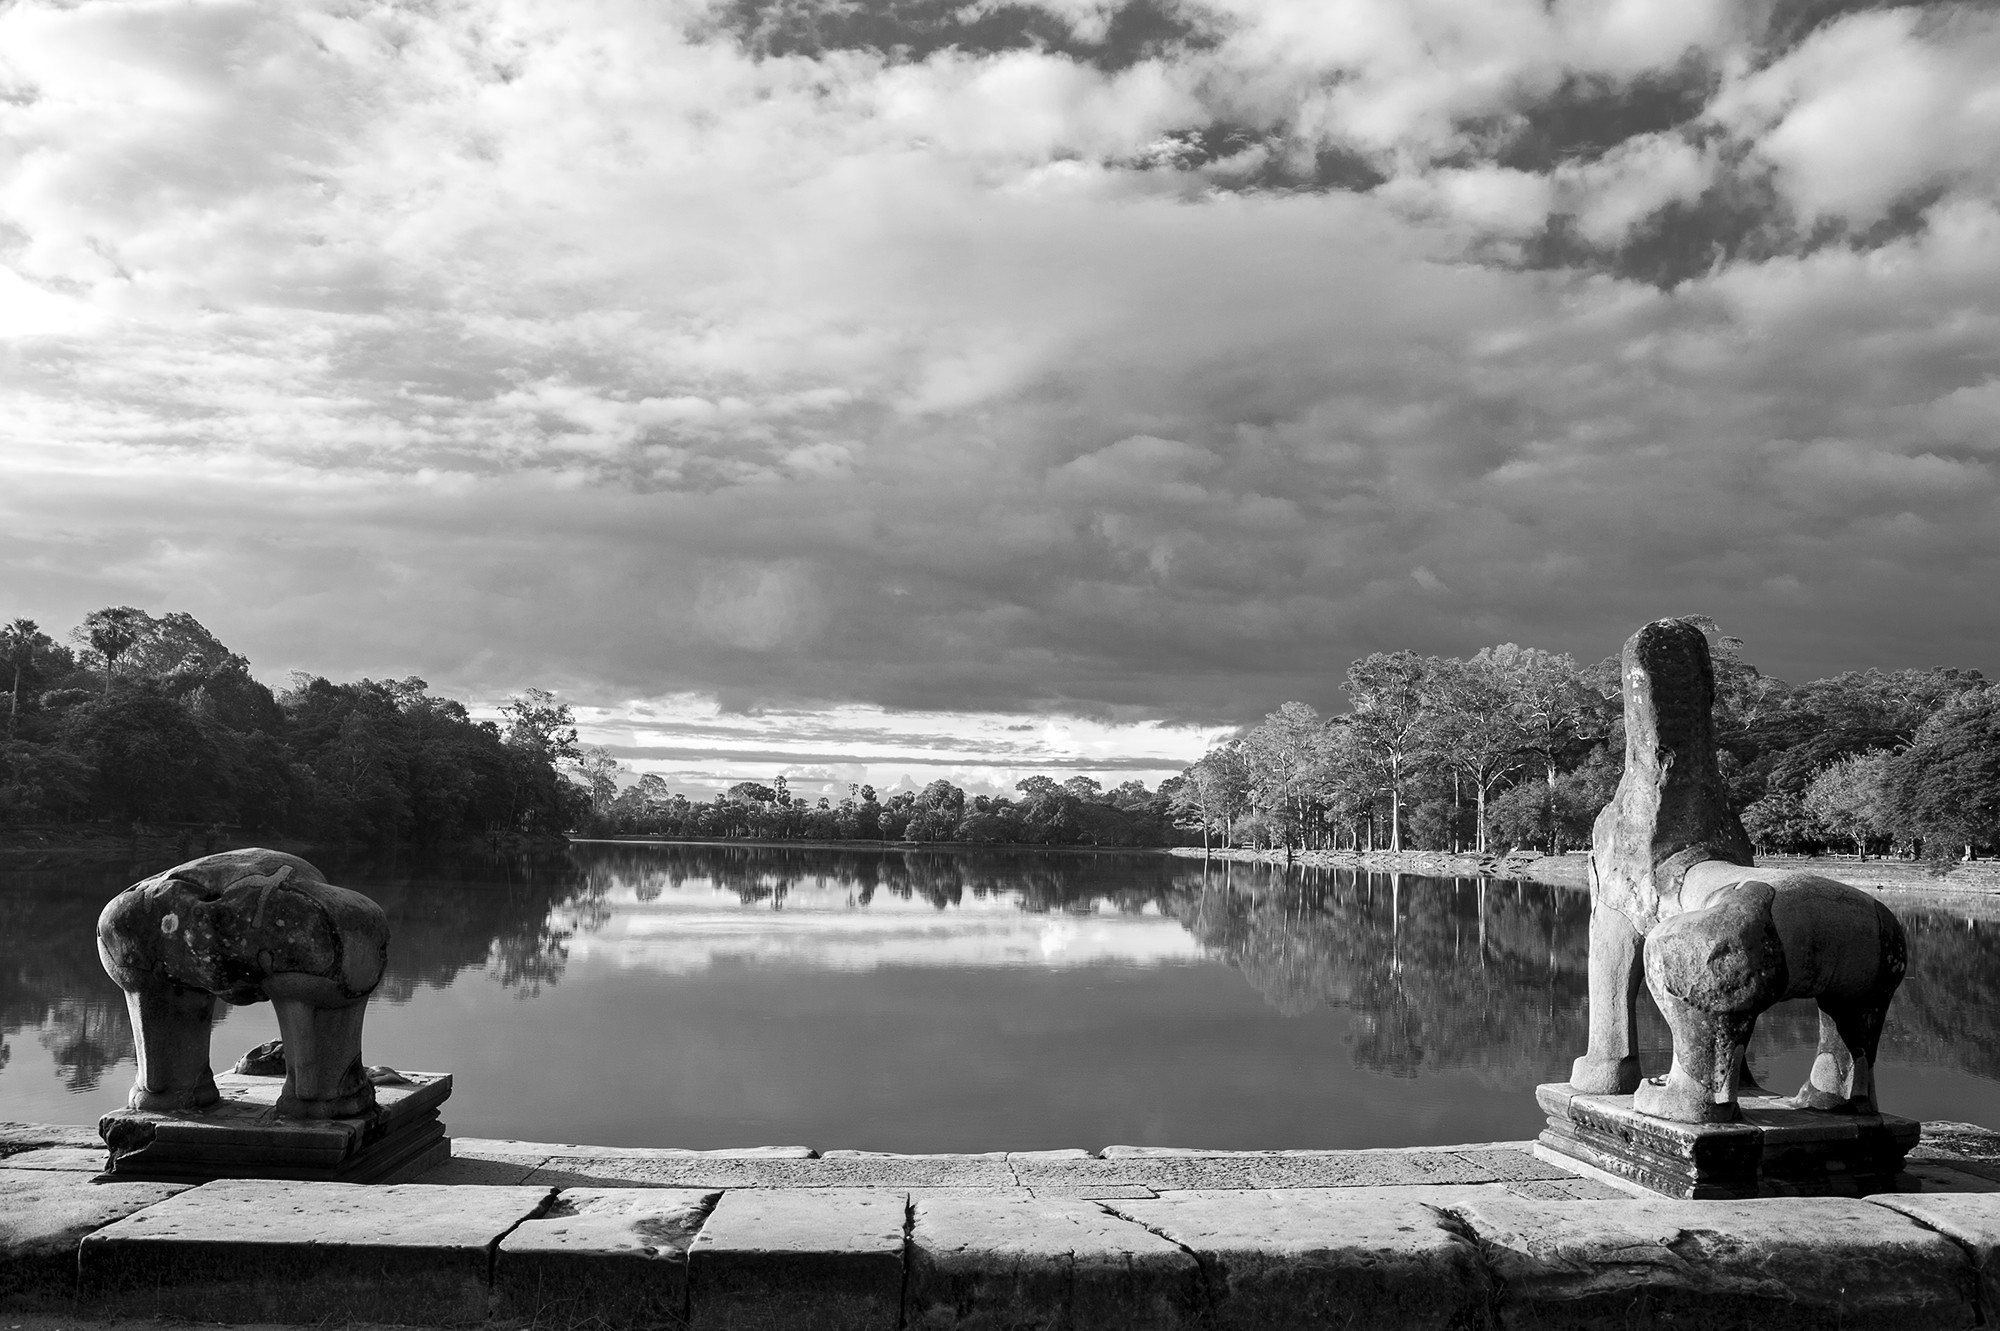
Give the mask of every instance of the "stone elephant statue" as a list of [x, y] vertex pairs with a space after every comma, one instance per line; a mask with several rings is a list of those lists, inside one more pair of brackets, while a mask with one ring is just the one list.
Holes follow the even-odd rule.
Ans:
[[315, 867], [299, 857], [263, 849], [244, 849], [198, 858], [136, 883], [108, 902], [97, 923], [99, 954], [107, 972], [126, 993], [137, 1047], [138, 1071], [128, 1104], [133, 1110], [196, 1111], [220, 1099], [209, 1063], [211, 1027], [216, 999], [239, 1006], [270, 999], [283, 1037], [286, 1083], [275, 1107], [281, 1116], [335, 1119], [361, 1113], [376, 1105], [374, 1088], [361, 1061], [361, 1033], [366, 1001], [384, 975], [388, 934], [385, 912], [367, 896], [329, 884]]
[[[1853, 1113], [1877, 1113], [1873, 1069], [1885, 1013], [1907, 967], [1905, 933], [1893, 913], [1859, 889], [1815, 874], [1759, 872], [1740, 822], [1728, 804], [1717, 763], [1713, 725], [1714, 675], [1705, 635], [1693, 621], [1670, 619], [1647, 624], [1625, 642], [1621, 659], [1626, 745], [1624, 771], [1615, 796], [1594, 822], [1591, 867], [1588, 1046], [1571, 1073], [1571, 1086], [1588, 1093], [1633, 1094], [1635, 1110], [1680, 1122], [1726, 1122], [1740, 1118], [1739, 1093], [1763, 1093], [1746, 1079], [1744, 1053], [1758, 1016], [1781, 1000], [1812, 997], [1820, 1008], [1820, 1042], [1810, 1076], [1793, 1101], [1804, 1107]], [[1673, 1064], [1664, 1077], [1644, 1079], [1636, 1052], [1635, 1002], [1641, 973], [1673, 1034]]]

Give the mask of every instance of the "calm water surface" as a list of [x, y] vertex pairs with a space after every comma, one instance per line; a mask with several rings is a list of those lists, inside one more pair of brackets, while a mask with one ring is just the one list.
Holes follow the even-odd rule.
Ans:
[[[849, 851], [702, 845], [579, 844], [563, 855], [434, 864], [322, 861], [331, 879], [374, 895], [392, 917], [391, 970], [366, 1019], [368, 1060], [456, 1075], [445, 1117], [454, 1134], [620, 1145], [800, 1144], [907, 1152], [1149, 1144], [1243, 1148], [1419, 1145], [1530, 1137], [1540, 1127], [1532, 1086], [1562, 1077], [1585, 1043], [1585, 895], [1560, 888], [1116, 855]], [[92, 928], [104, 900], [156, 864], [116, 871], [0, 873], [0, 1121], [85, 1122], [122, 1103], [134, 1070], [124, 1002], [98, 966]], [[2000, 925], [1908, 910], [1913, 968], [1893, 1008], [1880, 1077], [1886, 1109], [1915, 1117], [2000, 1122]], [[1808, 1069], [1813, 1009], [1791, 1003], [1762, 1022], [1752, 1064], [1772, 1085], [1795, 1087]], [[277, 1032], [268, 1004], [226, 1011], [212, 1045], [217, 1066]], [[1648, 1067], [1664, 1066], [1665, 1028], [1647, 1010]]]

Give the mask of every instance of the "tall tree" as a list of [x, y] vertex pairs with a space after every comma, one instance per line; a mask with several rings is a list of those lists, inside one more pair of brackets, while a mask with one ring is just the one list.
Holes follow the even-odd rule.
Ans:
[[1241, 737], [1240, 751], [1246, 772], [1250, 801], [1277, 822], [1286, 851], [1307, 841], [1326, 776], [1326, 725], [1317, 711], [1308, 704], [1294, 701], [1284, 703]]
[[1855, 843], [1858, 856], [1866, 860], [1869, 839], [1890, 832], [1891, 814], [1886, 778], [1890, 754], [1880, 751], [1853, 754], [1828, 766], [1810, 783], [1801, 802], [1804, 810], [1830, 831], [1844, 834]]
[[55, 645], [33, 619], [17, 618], [0, 630], [0, 659], [11, 672], [10, 700], [7, 738], [10, 743], [16, 737], [23, 675], [30, 673], [37, 657], [53, 649]]
[[577, 728], [570, 706], [548, 691], [537, 688], [529, 688], [511, 698], [500, 710], [507, 723], [505, 738], [507, 743], [535, 754], [554, 764], [575, 763], [580, 757]]
[[1607, 701], [1571, 656], [1509, 643], [1483, 651], [1508, 691], [1511, 711], [1522, 736], [1520, 753], [1535, 766], [1541, 776], [1552, 851], [1560, 849], [1558, 780], [1565, 764], [1578, 758], [1603, 731]]
[[1225, 846], [1229, 843], [1233, 821], [1248, 809], [1248, 779], [1240, 748], [1232, 743], [1213, 750], [1183, 771], [1181, 784], [1173, 792], [1173, 804], [1177, 813], [1198, 823], [1202, 832], [1204, 851], [1209, 850], [1212, 830], [1219, 826], [1223, 830]]
[[1351, 704], [1347, 729], [1353, 743], [1369, 758], [1390, 801], [1390, 850], [1401, 851], [1404, 797], [1418, 765], [1434, 744], [1430, 688], [1440, 666], [1437, 660], [1402, 651], [1391, 653], [1376, 653], [1352, 663], [1341, 685]]
[[1443, 762], [1465, 779], [1475, 797], [1475, 847], [1480, 854], [1489, 850], [1488, 801], [1501, 784], [1522, 765], [1527, 739], [1506, 670], [1485, 650], [1466, 661], [1448, 660], [1437, 662], [1429, 686], [1433, 745]]
[[106, 607], [88, 614], [77, 631], [81, 640], [105, 661], [104, 695], [109, 698], [112, 675], [119, 659], [139, 641], [151, 619], [145, 612], [133, 607]]
[[1927, 858], [1942, 865], [1961, 846], [1969, 857], [1979, 845], [2000, 847], [2000, 686], [1959, 693], [1918, 730], [1914, 743], [1891, 761], [1887, 772], [1892, 820], [1899, 834], [1922, 842]]

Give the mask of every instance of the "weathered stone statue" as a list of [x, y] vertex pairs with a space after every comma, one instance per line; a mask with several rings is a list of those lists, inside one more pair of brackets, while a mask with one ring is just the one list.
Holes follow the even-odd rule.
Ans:
[[126, 992], [137, 1048], [138, 1074], [128, 1103], [134, 1111], [201, 1110], [220, 1099], [209, 1061], [211, 1023], [217, 998], [238, 1006], [270, 999], [282, 1034], [285, 1085], [274, 1106], [282, 1117], [331, 1120], [360, 1114], [376, 1106], [376, 1092], [361, 1062], [361, 1033], [366, 1001], [385, 973], [388, 927], [382, 908], [364, 895], [329, 884], [315, 867], [299, 857], [259, 848], [200, 857], [135, 884], [108, 903], [98, 921], [99, 952], [107, 972]]
[[[1586, 1094], [1632, 1094], [1634, 1111], [1682, 1123], [1727, 1123], [1739, 1119], [1738, 1093], [1765, 1094], [1745, 1082], [1744, 1053], [1758, 1015], [1782, 1000], [1811, 997], [1820, 1008], [1820, 1040], [1809, 1079], [1791, 1102], [1799, 1107], [1858, 1114], [1876, 1114], [1873, 1068], [1886, 1009], [1905, 971], [1905, 937], [1893, 912], [1856, 888], [1814, 874], [1758, 872], [1745, 833], [1726, 800], [1716, 757], [1712, 712], [1715, 682], [1705, 636], [1691, 621], [1663, 620], [1646, 625], [1625, 642], [1622, 658], [1626, 750], [1621, 784], [1593, 827], [1589, 943], [1589, 1036], [1587, 1052], [1575, 1062], [1569, 1087]], [[1673, 1063], [1664, 1078], [1643, 1079], [1636, 1052], [1634, 1007], [1642, 957], [1647, 984], [1673, 1033]]]

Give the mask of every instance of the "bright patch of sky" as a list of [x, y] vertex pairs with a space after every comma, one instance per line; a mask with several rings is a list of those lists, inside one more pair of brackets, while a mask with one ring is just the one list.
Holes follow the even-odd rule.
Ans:
[[745, 779], [767, 783], [783, 775], [795, 796], [844, 798], [850, 785], [871, 784], [883, 795], [946, 778], [970, 793], [1013, 795], [1015, 783], [1031, 775], [1089, 775], [1108, 788], [1136, 778], [1156, 787], [1234, 732], [1228, 727], [1168, 726], [1153, 722], [1119, 722], [1070, 716], [900, 710], [857, 704], [821, 709], [765, 709], [748, 713], [726, 712], [710, 697], [686, 695], [605, 708], [585, 706], [578, 713], [581, 742], [604, 746], [633, 774], [657, 773], [673, 787], [700, 798]]

